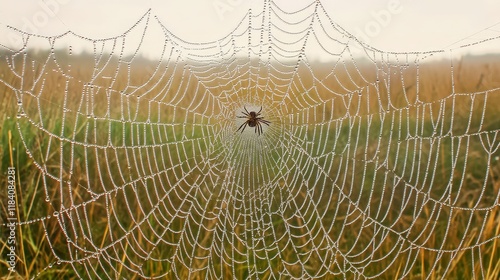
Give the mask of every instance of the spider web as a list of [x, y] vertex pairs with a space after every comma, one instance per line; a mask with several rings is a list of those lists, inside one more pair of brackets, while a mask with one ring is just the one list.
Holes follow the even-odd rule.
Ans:
[[[120, 36], [103, 39], [86, 38], [71, 32], [49, 38], [7, 27], [23, 37], [24, 48], [2, 52], [0, 85], [4, 85], [6, 97], [15, 100], [17, 130], [38, 182], [36, 191], [24, 192], [24, 201], [42, 202], [19, 223], [25, 229], [41, 224], [53, 260], [34, 277], [62, 267], [82, 278], [175, 278], [179, 279], [308, 278], [369, 278], [446, 277], [461, 262], [464, 276], [484, 278], [498, 258], [500, 191], [500, 143], [498, 57], [474, 57], [461, 54], [487, 44], [498, 46], [498, 37], [446, 51], [401, 53], [384, 52], [363, 44], [331, 20], [318, 0], [297, 12], [287, 12], [268, 0], [258, 14], [250, 10], [232, 32], [216, 41], [199, 43], [187, 42], [171, 33], [151, 11]], [[236, 131], [246, 119], [236, 117], [245, 109], [257, 112], [270, 123], [259, 136], [249, 125], [242, 133]], [[140, 55], [145, 43], [161, 38], [153, 62]], [[42, 43], [46, 50], [33, 50]], [[75, 48], [93, 51], [78, 53]], [[489, 251], [491, 259], [482, 256]]]

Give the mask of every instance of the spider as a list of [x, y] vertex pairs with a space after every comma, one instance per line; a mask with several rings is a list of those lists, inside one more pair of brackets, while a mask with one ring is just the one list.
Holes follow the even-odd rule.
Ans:
[[247, 120], [240, 126], [236, 132], [238, 132], [241, 128], [241, 132], [242, 134], [248, 124], [249, 127], [255, 127], [255, 132], [259, 135], [263, 132], [262, 128], [262, 124], [269, 126], [270, 122], [271, 121], [264, 120], [264, 118], [263, 117], [259, 117], [261, 113], [262, 109], [262, 105], [259, 111], [257, 112], [253, 111], [249, 112], [248, 111], [244, 105], [244, 112], [242, 111], [243, 116], [236, 116], [239, 118], [246, 118]]

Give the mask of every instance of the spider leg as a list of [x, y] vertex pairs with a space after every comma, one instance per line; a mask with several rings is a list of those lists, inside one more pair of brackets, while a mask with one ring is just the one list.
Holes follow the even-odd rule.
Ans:
[[261, 110], [262, 112], [262, 107], [261, 105], [260, 109], [256, 114], [256, 115], [260, 115]]
[[270, 122], [271, 121], [265, 120], [262, 118], [264, 117], [260, 117], [255, 119], [259, 121], [258, 122], [264, 123], [265, 124], [269, 126]]
[[259, 123], [257, 123], [257, 125], [255, 127], [255, 133], [259, 135], [260, 135], [260, 130], [258, 129], [259, 127]]
[[245, 116], [240, 116], [243, 117], [248, 117], [251, 115], [247, 112], [241, 111], [241, 113]]
[[238, 132], [241, 128], [241, 133], [244, 131], [248, 123], [248, 121], [245, 122], [240, 126], [236, 132]]
[[[248, 116], [236, 116], [239, 118], [248, 118]], [[243, 112], [242, 111], [242, 113], [243, 113]]]
[[[245, 110], [247, 116], [250, 115], [250, 114], [246, 108], [246, 106], [244, 106], [244, 110]], [[242, 113], [243, 113], [243, 112], [242, 111]]]

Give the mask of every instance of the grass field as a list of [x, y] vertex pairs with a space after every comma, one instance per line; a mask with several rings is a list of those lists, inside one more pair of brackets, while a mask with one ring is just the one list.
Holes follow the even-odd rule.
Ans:
[[[114, 61], [102, 65], [102, 73], [96, 74], [93, 58], [84, 55], [68, 57], [63, 52], [55, 54], [61, 66], [48, 61], [45, 67], [24, 62], [22, 56], [10, 62], [23, 76], [15, 76], [5, 62], [6, 54], [0, 55], [0, 120], [1, 126], [0, 169], [4, 175], [8, 167], [16, 167], [17, 218], [23, 225], [16, 227], [17, 273], [8, 273], [6, 237], [1, 239], [0, 279], [20, 279], [38, 276], [42, 279], [85, 278], [141, 279], [140, 275], [188, 278], [278, 278], [285, 270], [289, 277], [361, 278], [368, 277], [387, 279], [498, 279], [500, 275], [500, 151], [494, 149], [500, 140], [500, 79], [500, 56], [466, 57], [453, 62], [453, 76], [447, 61], [389, 67], [383, 64], [342, 65], [338, 69], [326, 64], [298, 67], [298, 74], [281, 84], [279, 80], [264, 89], [271, 76], [263, 71], [260, 79], [230, 80], [231, 73], [244, 72], [251, 62], [234, 69], [212, 67], [214, 74], [195, 64], [190, 71], [181, 65], [152, 64], [146, 60], [134, 61], [132, 70]], [[234, 136], [234, 113], [242, 102], [275, 104], [290, 83], [287, 103], [267, 107], [272, 125], [259, 142], [248, 133]], [[3, 220], [7, 216], [7, 192], [0, 193]], [[37, 53], [26, 58], [44, 61], [47, 54]], [[0, 176], [0, 186], [8, 185], [7, 176]], [[321, 85], [311, 77], [310, 70], [322, 81]], [[246, 88], [255, 89], [255, 94], [249, 97]], [[23, 89], [22, 97], [12, 89]], [[315, 84], [316, 91], [305, 91]], [[269, 152], [260, 150], [264, 144]]]

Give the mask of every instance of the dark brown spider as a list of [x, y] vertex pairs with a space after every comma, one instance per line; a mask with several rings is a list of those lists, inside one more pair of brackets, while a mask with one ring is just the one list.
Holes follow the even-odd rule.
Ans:
[[253, 111], [249, 112], [248, 111], [244, 105], [244, 112], [242, 111], [243, 116], [236, 116], [239, 118], [246, 118], [247, 120], [240, 126], [236, 132], [238, 132], [241, 128], [241, 132], [242, 134], [248, 124], [249, 127], [255, 127], [255, 132], [259, 135], [263, 132], [262, 125], [263, 124], [269, 126], [270, 122], [271, 121], [264, 120], [264, 118], [263, 117], [259, 117], [261, 113], [262, 109], [262, 105], [258, 112]]

